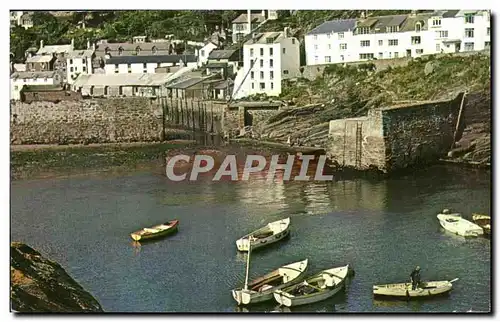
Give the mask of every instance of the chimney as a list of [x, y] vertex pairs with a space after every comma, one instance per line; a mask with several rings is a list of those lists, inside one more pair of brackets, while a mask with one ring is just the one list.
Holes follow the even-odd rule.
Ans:
[[367, 12], [363, 11], [361, 13], [361, 19], [366, 19], [366, 13]]
[[92, 45], [92, 49], [95, 51], [96, 50], [96, 46], [95, 41]]
[[264, 18], [266, 15], [266, 10], [262, 10], [261, 14]]
[[251, 10], [247, 10], [247, 15], [248, 29], [250, 33], [252, 29], [251, 26], [251, 20], [252, 22], [251, 14]]
[[90, 46], [90, 41], [91, 40], [87, 39], [87, 49], [88, 49], [92, 48]]
[[411, 10], [411, 12], [410, 16], [416, 16], [418, 12], [418, 10]]
[[74, 38], [72, 38], [71, 41], [71, 46], [73, 50], [74, 48]]
[[42, 40], [40, 40], [40, 49], [44, 47], [44, 41]]
[[284, 30], [284, 37], [287, 38], [289, 37], [289, 27], [285, 27]]
[[254, 43], [258, 40], [257, 39], [258, 33], [254, 32], [253, 34], [252, 32], [252, 39]]

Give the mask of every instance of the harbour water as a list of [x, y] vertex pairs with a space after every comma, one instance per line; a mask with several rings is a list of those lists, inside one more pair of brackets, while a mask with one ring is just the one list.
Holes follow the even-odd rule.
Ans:
[[[11, 189], [11, 240], [26, 243], [60, 264], [110, 312], [223, 312], [284, 310], [271, 301], [244, 309], [237, 308], [230, 291], [244, 282], [246, 254], [237, 253], [235, 240], [249, 232], [277, 219], [291, 217], [291, 238], [253, 253], [249, 275], [256, 277], [285, 264], [308, 258], [310, 274], [326, 268], [350, 264], [355, 272], [345, 291], [326, 301], [287, 310], [293, 312], [440, 312], [489, 311], [491, 302], [490, 273], [491, 242], [487, 238], [465, 239], [445, 232], [439, 226], [435, 215], [444, 208], [450, 208], [470, 217], [473, 212], [490, 213], [491, 189], [490, 172], [452, 167], [435, 166], [391, 179], [356, 179], [327, 182], [266, 182], [257, 178], [244, 182], [213, 182], [206, 178], [196, 182], [171, 182], [162, 174], [152, 171], [138, 171], [124, 175], [91, 175], [51, 179], [13, 181]], [[410, 272], [418, 264], [421, 268], [422, 280], [449, 280], [458, 277], [453, 290], [448, 296], [422, 301], [393, 301], [372, 299], [372, 284], [408, 282]], [[168, 238], [138, 246], [132, 243], [128, 233], [140, 228], [174, 219], [180, 219], [179, 233]]]

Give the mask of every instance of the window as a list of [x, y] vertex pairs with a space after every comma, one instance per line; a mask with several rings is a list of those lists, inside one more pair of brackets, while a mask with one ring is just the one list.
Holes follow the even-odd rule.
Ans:
[[318, 38], [316, 34], [314, 36], [314, 40], [317, 40]]
[[432, 26], [441, 26], [441, 18], [439, 17], [433, 17], [432, 20]]
[[441, 48], [440, 49], [440, 44], [436, 44], [436, 51], [439, 52], [440, 52]]
[[146, 69], [147, 69], [147, 63], [143, 63], [143, 68]]
[[128, 69], [131, 69], [131, 64], [127, 64]]
[[73, 64], [73, 59], [70, 59], [70, 64]]
[[465, 14], [465, 23], [474, 23], [474, 15], [472, 14]]
[[283, 74], [286, 75], [288, 75], [289, 71], [288, 73], [288, 70], [283, 70]]
[[363, 40], [361, 41], [360, 42], [360, 46], [363, 47], [369, 47], [370, 45], [370, 40]]
[[272, 56], [273, 56], [273, 48], [269, 48], [269, 55]]
[[423, 54], [423, 49], [416, 49], [416, 54]]
[[440, 31], [436, 31], [436, 37], [439, 38], [447, 38], [448, 36], [448, 31], [446, 30], [442, 30]]
[[399, 57], [399, 53], [398, 52], [394, 52], [394, 58], [398, 58]]
[[383, 58], [383, 53], [381, 52], [378, 53], [378, 58], [381, 59]]
[[87, 67], [83, 66], [83, 72], [86, 72], [86, 68]]
[[465, 31], [465, 37], [468, 38], [474, 38], [474, 28], [466, 28]]
[[286, 48], [283, 48], [282, 51], [283, 54], [286, 54]]
[[421, 30], [422, 25], [420, 24], [422, 23], [418, 22], [415, 24], [415, 30], [416, 32], [420, 32]]
[[490, 36], [490, 27], [488, 27], [487, 30], [487, 36]]
[[383, 46], [383, 40], [378, 40], [378, 44], [379, 46]]
[[346, 50], [347, 48], [347, 43], [342, 43], [339, 45], [340, 49], [341, 50]]
[[332, 48], [331, 44], [328, 44], [328, 49], [331, 49]]
[[264, 67], [264, 62], [261, 58], [260, 63], [260, 67]]
[[260, 79], [264, 79], [264, 73], [262, 70], [260, 73]]
[[264, 48], [260, 48], [260, 56], [263, 56], [264, 54]]
[[411, 42], [413, 45], [417, 44], [421, 44], [421, 37], [419, 36], [412, 36], [411, 38]]
[[82, 64], [86, 64], [86, 60], [84, 57], [82, 60]]
[[357, 34], [369, 34], [370, 32], [370, 28], [368, 27], [360, 27], [358, 28], [357, 29]]
[[270, 71], [270, 78], [271, 80], [274, 79], [274, 72], [272, 71]]
[[392, 58], [392, 52], [389, 52], [388, 54], [389, 58]]
[[487, 43], [486, 41], [484, 45], [485, 49], [489, 49], [490, 47], [490, 43], [488, 40]]
[[259, 85], [260, 89], [261, 90], [265, 90], [265, 83], [261, 82], [260, 84], [259, 82], [260, 86]]
[[343, 39], [344, 38], [344, 34], [345, 33], [341, 32], [339, 33], [338, 34], [338, 39]]
[[295, 44], [295, 40], [296, 39], [292, 38], [292, 44]]
[[331, 34], [329, 32], [327, 35], [328, 40], [329, 39], [331, 38]]
[[362, 53], [364, 54], [359, 54], [359, 58], [362, 59], [373, 59], [374, 55], [373, 53]]
[[344, 55], [340, 55], [340, 60], [343, 61], [344, 61]]
[[252, 70], [250, 77], [251, 76], [252, 81], [254, 78], [254, 73]]
[[250, 57], [253, 57], [254, 53], [254, 49], [252, 47], [250, 50]]
[[74, 68], [72, 67], [70, 67], [70, 72], [73, 72], [74, 70]]
[[201, 50], [200, 54], [203, 58], [205, 55], [205, 50]]
[[254, 83], [252, 81], [251, 88], [254, 89]]
[[315, 63], [316, 62], [318, 62], [318, 56], [314, 56]]
[[117, 64], [115, 64], [115, 69], [118, 69], [119, 67], [119, 65]]
[[330, 63], [331, 61], [331, 56], [325, 56], [325, 61], [326, 63]]
[[273, 59], [270, 59], [269, 64], [270, 68], [273, 68]]
[[391, 33], [398, 32], [399, 30], [399, 26], [389, 26], [387, 27], [386, 28], [386, 32]]
[[[152, 48], [152, 53], [155, 54], [157, 53], [157, 48], [155, 47]], [[202, 56], [204, 56], [204, 50], [202, 50]]]
[[389, 39], [388, 41], [388, 45], [391, 46], [397, 46], [398, 44], [398, 39]]
[[318, 49], [318, 45], [316, 43], [314, 46], [315, 51], [316, 50]]
[[468, 42], [464, 44], [464, 51], [473, 51], [474, 49], [474, 43], [470, 42]]
[[274, 89], [274, 86], [272, 82], [270, 84], [271, 90]]

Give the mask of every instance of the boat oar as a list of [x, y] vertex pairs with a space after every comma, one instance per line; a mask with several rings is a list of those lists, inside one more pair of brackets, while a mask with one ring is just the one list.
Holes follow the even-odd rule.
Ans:
[[459, 278], [456, 278], [450, 281], [448, 282], [452, 283], [459, 280]]

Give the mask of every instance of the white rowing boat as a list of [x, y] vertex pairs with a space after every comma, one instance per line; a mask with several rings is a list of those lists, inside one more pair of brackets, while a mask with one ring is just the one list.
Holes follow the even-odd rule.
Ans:
[[473, 214], [472, 217], [474, 223], [483, 228], [483, 231], [485, 235], [491, 235], [491, 217], [487, 215], [479, 214]]
[[453, 286], [452, 283], [458, 280], [458, 278], [450, 281], [432, 281], [420, 283], [416, 289], [412, 291], [412, 283], [401, 283], [391, 284], [377, 285], [373, 286], [373, 294], [377, 296], [397, 297], [412, 298], [417, 298], [428, 297], [447, 293], [447, 292], [451, 291]]
[[438, 214], [437, 217], [439, 221], [441, 226], [445, 229], [451, 232], [464, 237], [476, 237], [483, 234], [483, 229], [479, 226], [463, 218], [462, 218], [460, 214], [456, 213], [451, 214], [446, 208], [442, 214]]
[[271, 272], [248, 283], [247, 288], [238, 289], [232, 290], [233, 297], [239, 305], [246, 305], [271, 300], [273, 297], [273, 292], [288, 286], [297, 281], [305, 272], [308, 266], [308, 261], [306, 258], [305, 260], [289, 264], [281, 267]]
[[253, 250], [278, 241], [289, 235], [290, 218], [285, 219], [279, 220], [268, 224], [264, 227], [257, 230], [243, 237], [236, 241], [236, 244], [239, 251], [248, 251], [250, 242], [249, 241], [250, 236], [254, 237], [253, 238], [251, 246]]
[[303, 282], [278, 290], [274, 292], [274, 297], [279, 304], [289, 307], [303, 305], [321, 301], [329, 298], [335, 295], [344, 287], [346, 278], [349, 270], [349, 265], [335, 268], [322, 271], [314, 276], [308, 278]]

